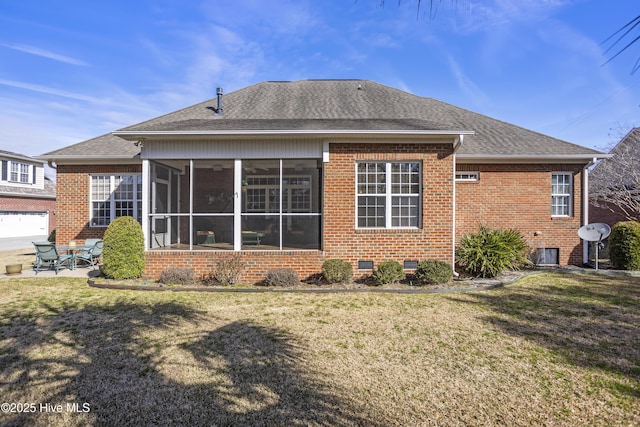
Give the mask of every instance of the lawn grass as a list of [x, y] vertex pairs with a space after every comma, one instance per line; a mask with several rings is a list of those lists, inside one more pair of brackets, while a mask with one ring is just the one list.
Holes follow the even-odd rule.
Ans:
[[[40, 426], [126, 425], [435, 425], [527, 426], [640, 425], [640, 278], [606, 276], [545, 274], [532, 276], [500, 289], [482, 292], [413, 295], [360, 293], [341, 294], [149, 292], [90, 289], [84, 280], [63, 278], [3, 279], [0, 283], [0, 391], [3, 402], [36, 403], [36, 413], [0, 413], [0, 424]], [[63, 405], [62, 413], [46, 413], [39, 404]], [[66, 404], [75, 402], [84, 413], [67, 412]]]

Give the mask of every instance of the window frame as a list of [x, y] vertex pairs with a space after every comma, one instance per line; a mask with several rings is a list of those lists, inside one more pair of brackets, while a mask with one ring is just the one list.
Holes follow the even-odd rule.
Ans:
[[[573, 216], [573, 174], [570, 172], [553, 172], [551, 175], [551, 217], [558, 218], [565, 218]], [[557, 192], [554, 187], [568, 185], [568, 192]], [[564, 176], [566, 180], [562, 184], [554, 183], [554, 177]], [[567, 200], [566, 205], [563, 205], [556, 203], [559, 198], [566, 198]], [[556, 214], [557, 209], [564, 206], [566, 207], [566, 213]]]
[[32, 184], [32, 177], [34, 169], [34, 165], [28, 163], [11, 160], [8, 160], [6, 164], [7, 170], [7, 182], [18, 184]]
[[479, 180], [479, 172], [477, 171], [456, 171], [455, 176], [455, 181], [458, 182], [478, 182]]
[[[411, 230], [420, 229], [422, 225], [422, 186], [423, 166], [421, 160], [363, 160], [355, 162], [355, 229], [360, 230], [389, 230], [406, 229]], [[368, 199], [375, 198], [376, 204], [383, 200], [384, 218], [384, 226], [374, 226], [360, 225], [360, 220], [364, 217], [366, 222], [367, 215], [361, 216], [359, 212], [361, 206], [360, 199]], [[409, 179], [409, 182], [403, 182], [401, 178], [399, 182], [393, 182], [393, 175], [403, 176], [403, 170], [393, 172], [393, 165], [400, 165], [405, 166], [412, 164], [417, 165], [417, 172], [410, 171], [410, 174], [417, 173], [417, 183]], [[361, 175], [376, 177], [382, 173], [377, 171], [378, 165], [384, 165], [384, 184], [375, 178], [372, 182], [366, 177], [363, 183], [358, 180]], [[415, 225], [394, 225], [395, 220], [402, 222], [403, 218], [415, 219]], [[361, 173], [358, 167], [363, 164], [376, 165], [372, 171], [368, 169]], [[404, 198], [415, 199], [415, 205], [397, 204]], [[402, 215], [401, 211], [408, 208], [409, 210], [416, 208], [415, 216]], [[416, 192], [405, 193], [401, 190], [407, 186], [411, 187], [417, 186]], [[384, 187], [384, 192], [377, 191], [373, 193], [367, 192], [370, 187]], [[399, 209], [399, 214], [393, 215], [394, 209]], [[361, 186], [365, 187], [365, 192], [360, 192]], [[394, 192], [394, 187], [398, 188], [401, 192]], [[380, 218], [378, 215], [371, 218]]]
[[[137, 221], [141, 222], [142, 202], [142, 174], [138, 173], [120, 174], [117, 173], [113, 174], [91, 174], [89, 184], [89, 228], [106, 228], [113, 221], [117, 218], [125, 215], [117, 215], [124, 209], [121, 204], [130, 203], [133, 216]], [[133, 188], [131, 192], [132, 199], [127, 198], [117, 197], [123, 194], [116, 191], [116, 178], [127, 179], [134, 177]], [[107, 197], [103, 199], [96, 197], [96, 193], [94, 193], [94, 180], [98, 178], [108, 178]], [[95, 215], [97, 208], [94, 207], [96, 203], [107, 203], [109, 207], [101, 209], [108, 215], [101, 216]], [[100, 218], [100, 223], [93, 222], [95, 218]]]

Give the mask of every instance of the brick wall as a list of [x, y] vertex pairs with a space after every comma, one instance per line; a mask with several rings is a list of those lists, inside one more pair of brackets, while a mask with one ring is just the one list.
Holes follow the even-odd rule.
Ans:
[[56, 239], [57, 244], [66, 244], [71, 240], [83, 241], [88, 238], [101, 238], [105, 230], [105, 227], [90, 227], [89, 224], [91, 207], [90, 202], [90, 174], [128, 174], [141, 173], [142, 165], [58, 165], [56, 175], [57, 210]]
[[241, 281], [245, 283], [257, 283], [263, 281], [268, 270], [279, 268], [289, 268], [296, 271], [300, 279], [306, 279], [315, 274], [320, 272], [324, 257], [320, 251], [245, 251], [241, 252], [225, 251], [170, 251], [155, 250], [146, 252], [145, 276], [157, 278], [164, 269], [178, 267], [187, 267], [194, 270], [198, 278], [209, 274], [214, 270], [218, 261], [238, 256], [244, 268], [241, 275]]
[[629, 220], [626, 215], [622, 212], [620, 208], [612, 204], [606, 204], [607, 207], [595, 206], [590, 200], [589, 215], [589, 223], [605, 223], [612, 227], [617, 223], [623, 221], [627, 221]]
[[[241, 280], [251, 282], [261, 281], [268, 269], [284, 267], [295, 269], [302, 279], [320, 272], [323, 260], [341, 257], [353, 264], [356, 276], [371, 273], [357, 270], [358, 260], [372, 260], [376, 265], [389, 258], [397, 261], [435, 259], [452, 262], [453, 220], [453, 160], [451, 144], [346, 144], [331, 143], [330, 148], [330, 162], [325, 164], [323, 172], [323, 251], [248, 251], [238, 253], [246, 267]], [[479, 225], [516, 228], [521, 231], [532, 247], [558, 247], [561, 264], [582, 264], [582, 244], [576, 233], [581, 224], [581, 165], [459, 165], [458, 170], [480, 171], [479, 182], [457, 184], [456, 237], [477, 230]], [[422, 163], [422, 228], [405, 230], [356, 230], [356, 165], [357, 161], [418, 161]], [[102, 236], [104, 228], [89, 228], [90, 173], [140, 173], [141, 165], [105, 165], [87, 166], [59, 165], [57, 176], [57, 243]], [[148, 250], [145, 276], [158, 277], [165, 268], [184, 266], [193, 268], [198, 276], [210, 273], [218, 260], [235, 254], [230, 251], [176, 251]], [[572, 172], [574, 197], [571, 218], [552, 218], [550, 213], [551, 193], [551, 175], [553, 171]]]
[[[560, 265], [582, 265], [582, 242], [576, 234], [582, 223], [582, 165], [532, 165], [458, 165], [457, 171], [479, 171], [479, 182], [458, 182], [456, 186], [457, 225], [456, 238], [460, 238], [463, 234], [476, 231], [480, 225], [498, 228], [513, 228], [521, 231], [532, 249], [541, 248], [559, 248]], [[551, 172], [571, 172], [573, 176], [573, 186], [572, 215], [568, 218], [551, 216]]]
[[[389, 259], [398, 261], [436, 259], [452, 262], [452, 228], [453, 181], [452, 176], [453, 160], [451, 144], [330, 144], [330, 162], [325, 164], [324, 175], [323, 245], [326, 258], [341, 258], [352, 263], [355, 269], [359, 260], [373, 260], [375, 265]], [[422, 165], [422, 219], [421, 228], [406, 230], [370, 230], [356, 229], [356, 192], [355, 173], [357, 161], [420, 161]]]

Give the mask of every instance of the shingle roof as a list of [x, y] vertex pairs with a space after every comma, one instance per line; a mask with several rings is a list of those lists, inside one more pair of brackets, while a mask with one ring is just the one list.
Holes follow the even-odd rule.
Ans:
[[44, 182], [44, 188], [42, 189], [29, 187], [11, 186], [0, 185], [0, 195], [7, 196], [19, 196], [23, 197], [46, 198], [56, 198], [56, 186], [54, 182], [49, 178], [45, 177]]
[[131, 142], [110, 134], [106, 134], [101, 136], [58, 149], [39, 156], [39, 158], [59, 158], [64, 157], [79, 158], [83, 157], [100, 158], [120, 157], [127, 158], [132, 158], [140, 154], [140, 149]]
[[[217, 98], [213, 99], [119, 130], [125, 132], [200, 132], [246, 130], [301, 130], [400, 131], [404, 130], [445, 131], [474, 131], [474, 135], [467, 136], [459, 152], [459, 156], [535, 156], [574, 155], [585, 156], [601, 154], [597, 151], [541, 134], [430, 98], [421, 97], [371, 81], [363, 80], [304, 80], [291, 82], [263, 82], [224, 95], [222, 104], [223, 114], [216, 114]], [[93, 153], [99, 152], [105, 155], [117, 153], [135, 155], [137, 148], [131, 143], [111, 135], [107, 135], [49, 153], [43, 156], [79, 154], [89, 149]]]

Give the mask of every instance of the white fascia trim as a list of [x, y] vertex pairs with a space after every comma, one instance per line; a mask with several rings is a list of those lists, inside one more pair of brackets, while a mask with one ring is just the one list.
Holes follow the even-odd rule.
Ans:
[[[55, 200], [57, 195], [53, 195], [39, 194], [18, 193], [8, 192], [0, 192], [0, 196], [3, 196], [19, 198], [23, 198], [46, 199], [51, 199]], [[6, 210], [8, 209], [3, 209]]]
[[595, 154], [559, 155], [494, 155], [472, 154], [459, 154], [455, 157], [458, 163], [561, 163], [574, 162], [579, 163], [586, 162], [590, 162], [594, 159], [603, 159], [613, 157], [609, 154]]
[[476, 132], [470, 131], [436, 130], [212, 130], [208, 131], [116, 131], [111, 134], [130, 141], [136, 141], [147, 138], [156, 140], [167, 139], [176, 139], [176, 137], [186, 137], [192, 139], [201, 139], [215, 137], [225, 137], [268, 136], [276, 137], [301, 136], [332, 137], [341, 135], [348, 136], [361, 136], [378, 137], [394, 135], [399, 136], [449, 136], [472, 135]]
[[40, 156], [37, 158], [56, 164], [113, 164], [114, 162], [120, 164], [141, 164], [142, 160], [138, 155], [133, 156], [129, 155], [108, 155], [96, 157], [92, 156], [75, 155], [57, 156]]

